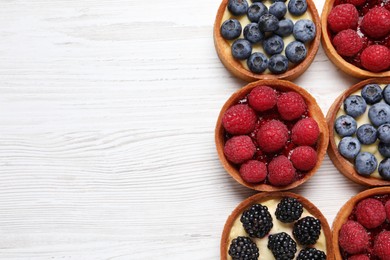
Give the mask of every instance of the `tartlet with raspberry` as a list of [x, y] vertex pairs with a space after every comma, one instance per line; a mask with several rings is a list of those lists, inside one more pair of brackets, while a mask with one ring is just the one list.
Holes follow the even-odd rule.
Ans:
[[291, 189], [301, 184], [313, 176], [319, 167], [325, 155], [328, 143], [328, 131], [325, 119], [315, 100], [308, 92], [291, 82], [279, 80], [263, 80], [249, 84], [232, 95], [226, 102], [222, 108], [216, 125], [215, 138], [218, 155], [222, 164], [229, 174], [239, 183], [249, 188], [261, 191], [274, 191]]

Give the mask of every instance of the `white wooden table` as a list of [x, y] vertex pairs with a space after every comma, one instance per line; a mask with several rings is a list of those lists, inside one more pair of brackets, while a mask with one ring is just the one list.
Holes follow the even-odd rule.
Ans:
[[[236, 183], [221, 167], [214, 146], [213, 132], [217, 116], [222, 105], [231, 94], [245, 84], [228, 73], [218, 59], [213, 45], [212, 26], [220, 0], [181, 1], [177, 0], [158, 1], [112, 0], [0, 0], [0, 259], [218, 259], [220, 235], [226, 218], [238, 203], [255, 192]], [[364, 189], [343, 177], [327, 158], [319, 171], [310, 181], [294, 191], [307, 197], [321, 209], [331, 224], [338, 210], [351, 196]], [[309, 90], [326, 113], [332, 102], [342, 91], [358, 81], [337, 70], [320, 49], [313, 64], [295, 83]], [[316, 0], [317, 7], [321, 12], [324, 1]]]

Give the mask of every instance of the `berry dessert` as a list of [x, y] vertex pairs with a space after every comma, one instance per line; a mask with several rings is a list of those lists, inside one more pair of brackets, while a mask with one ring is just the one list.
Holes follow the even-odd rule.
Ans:
[[345, 176], [358, 183], [365, 185], [377, 186], [382, 185], [390, 185], [390, 102], [388, 104], [390, 91], [390, 79], [372, 79], [361, 82], [344, 92], [335, 102], [330, 109], [327, 117], [330, 134], [330, 144], [328, 150], [329, 156], [335, 165]]
[[386, 211], [386, 205], [390, 205], [390, 187], [383, 187], [381, 188], [376, 188], [364, 191], [352, 198], [341, 208], [334, 221], [333, 226], [333, 247], [335, 251], [335, 255], [336, 259], [379, 260], [388, 260], [390, 256], [390, 218]]
[[227, 69], [236, 76], [247, 81], [275, 78], [292, 80], [302, 74], [312, 62], [319, 46], [321, 30], [319, 16], [312, 0], [286, 0], [282, 1], [268, 0], [257, 1], [253, 0], [223, 0], [218, 11], [214, 28], [214, 36], [215, 46], [219, 57]]
[[330, 229], [325, 218], [317, 208], [307, 200], [299, 195], [293, 193], [283, 192], [275, 192], [271, 193], [263, 193], [252, 196], [244, 201], [232, 212], [227, 221], [224, 228], [221, 241], [221, 260], [249, 259], [252, 260], [292, 259], [305, 260], [305, 259], [330, 260], [334, 259], [332, 250]]
[[322, 16], [322, 40], [325, 51], [334, 64], [347, 73], [353, 76], [362, 78], [377, 77], [390, 77], [390, 5], [388, 0], [327, 0], [324, 6]]
[[215, 135], [218, 154], [223, 165], [230, 175], [241, 184], [250, 188], [261, 191], [270, 191], [292, 189], [305, 181], [315, 173], [321, 163], [326, 151], [328, 134], [326, 123], [322, 113], [315, 101], [306, 91], [287, 81], [264, 80], [252, 83], [237, 92], [226, 102], [219, 115]]

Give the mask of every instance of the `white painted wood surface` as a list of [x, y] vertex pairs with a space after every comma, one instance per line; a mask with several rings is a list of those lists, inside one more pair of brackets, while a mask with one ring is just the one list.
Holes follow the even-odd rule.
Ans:
[[[118, 0], [0, 0], [0, 259], [219, 259], [219, 240], [225, 220], [237, 204], [254, 192], [236, 183], [225, 172], [218, 161], [213, 140], [213, 130], [219, 110], [227, 98], [245, 83], [232, 77], [220, 63], [213, 46], [212, 27], [220, 0], [181, 1], [177, 0], [152, 1]], [[327, 157], [318, 173], [308, 182], [294, 191], [307, 197], [321, 209], [331, 224], [338, 210], [350, 196], [365, 188], [354, 184], [339, 174]], [[344, 90], [357, 81], [335, 69], [321, 48], [310, 69], [294, 82], [313, 93], [325, 113], [335, 98]], [[324, 1], [316, 0], [317, 7], [321, 12]]]

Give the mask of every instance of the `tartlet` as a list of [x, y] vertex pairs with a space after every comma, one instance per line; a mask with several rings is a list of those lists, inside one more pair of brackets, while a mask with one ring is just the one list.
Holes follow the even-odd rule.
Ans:
[[338, 113], [345, 99], [352, 94], [362, 89], [365, 85], [373, 83], [380, 84], [390, 84], [390, 78], [374, 78], [362, 81], [354, 85], [342, 93], [335, 101], [330, 108], [327, 115], [327, 120], [329, 132], [329, 139], [328, 154], [333, 163], [338, 170], [345, 176], [351, 180], [359, 184], [369, 186], [379, 186], [390, 185], [390, 181], [385, 181], [387, 180], [371, 177], [367, 177], [359, 175], [354, 166], [352, 162], [343, 157], [340, 153], [338, 149], [338, 145], [336, 143], [335, 136], [337, 134], [334, 128], [335, 121]]
[[316, 27], [316, 31], [315, 38], [309, 44], [306, 58], [300, 63], [290, 68], [285, 72], [281, 74], [275, 74], [267, 73], [257, 74], [252, 72], [243, 66], [240, 61], [234, 59], [231, 53], [231, 46], [228, 41], [223, 38], [220, 31], [221, 25], [223, 22], [224, 13], [227, 8], [228, 0], [223, 0], [219, 8], [215, 19], [213, 37], [214, 35], [214, 44], [218, 55], [221, 61], [228, 71], [237, 77], [248, 82], [264, 79], [281, 79], [292, 80], [300, 76], [310, 65], [314, 59], [319, 47], [321, 35], [321, 24], [319, 15], [314, 3], [312, 0], [307, 0], [307, 6], [308, 4], [307, 12], [309, 12]]
[[[276, 208], [277, 203], [283, 198], [292, 198], [298, 200], [302, 204], [304, 211], [301, 217], [310, 215], [321, 221], [321, 234], [323, 241], [319, 242], [324, 249], [328, 260], [333, 260], [332, 236], [331, 231], [326, 219], [317, 207], [303, 197], [297, 194], [289, 192], [271, 192], [269, 193], [259, 193], [248, 198], [239, 204], [230, 215], [227, 220], [224, 227], [221, 239], [220, 250], [221, 260], [225, 260], [228, 259], [228, 251], [232, 237], [231, 236], [232, 229], [235, 225], [243, 212], [253, 205], [256, 204], [267, 203], [267, 201], [274, 204], [269, 208], [270, 212]], [[281, 226], [270, 230], [272, 231], [262, 239], [266, 239], [274, 230], [278, 232], [282, 231], [282, 226], [289, 229], [293, 223], [289, 224], [284, 224], [280, 222], [274, 217], [273, 218], [274, 225], [279, 225], [275, 222], [279, 222]], [[260, 251], [260, 259], [264, 259], [265, 255], [261, 258], [262, 254], [272, 254], [268, 251], [267, 253]]]
[[[250, 83], [236, 92], [226, 101], [221, 110], [216, 124], [215, 133], [215, 138], [217, 153], [222, 164], [226, 171], [239, 183], [249, 188], [259, 191], [276, 191], [292, 189], [303, 183], [313, 176], [320, 166], [326, 152], [329, 137], [328, 130], [325, 118], [320, 108], [313, 97], [305, 90], [298, 86], [288, 81], [278, 80], [261, 80], [256, 82]], [[226, 132], [222, 124], [222, 120], [225, 113], [229, 108], [236, 104], [241, 100], [246, 98], [251, 91], [258, 86], [268, 86], [280, 92], [295, 92], [301, 95], [307, 106], [308, 115], [318, 123], [319, 133], [315, 149], [317, 153], [317, 161], [315, 165], [311, 170], [304, 173], [301, 177], [290, 184], [285, 186], [275, 186], [266, 182], [262, 183], [251, 183], [244, 181], [239, 172], [238, 166], [228, 160], [224, 152], [224, 146], [226, 142]]]

